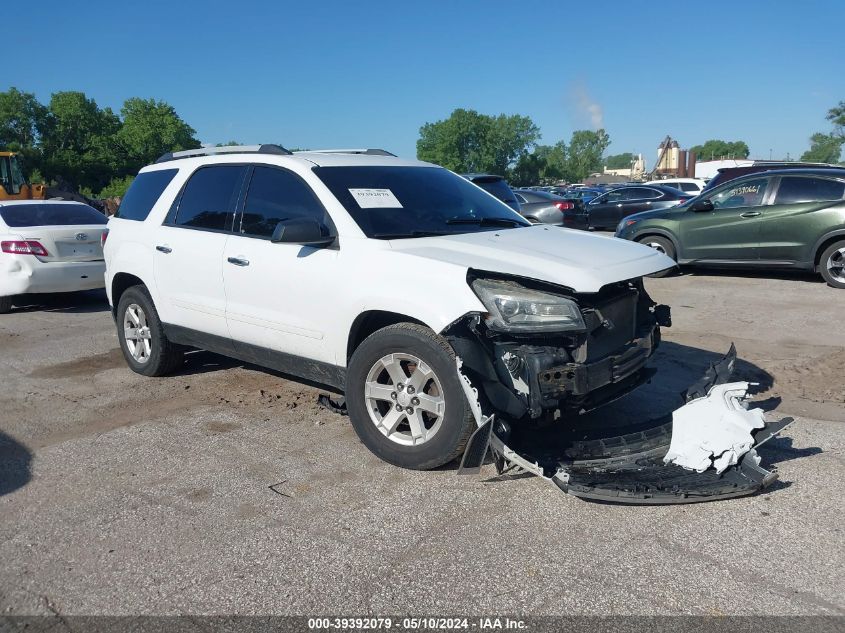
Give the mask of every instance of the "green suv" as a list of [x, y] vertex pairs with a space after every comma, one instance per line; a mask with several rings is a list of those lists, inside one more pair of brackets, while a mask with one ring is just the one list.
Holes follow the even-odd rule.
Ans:
[[616, 237], [643, 243], [665, 253], [682, 265], [733, 267], [787, 268], [818, 271], [832, 287], [845, 288], [845, 179], [842, 170], [817, 168], [778, 170], [752, 174], [729, 181], [677, 207], [643, 212], [626, 217], [617, 226]]

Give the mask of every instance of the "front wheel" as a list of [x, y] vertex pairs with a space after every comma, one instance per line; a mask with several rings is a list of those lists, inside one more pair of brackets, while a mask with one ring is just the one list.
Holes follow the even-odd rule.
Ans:
[[165, 334], [155, 306], [149, 293], [145, 287], [140, 285], [131, 287], [123, 293], [119, 300], [116, 317], [120, 346], [127, 363], [131, 369], [137, 373], [148, 376], [161, 376], [172, 372], [183, 363], [184, 353], [183, 349], [169, 341]]
[[[676, 252], [673, 243], [668, 239], [664, 237], [653, 235], [649, 235], [637, 240], [638, 243], [648, 246], [666, 255], [676, 261]], [[671, 268], [648, 275], [651, 277], [658, 278], [665, 277], [673, 273], [676, 269]]]
[[4, 296], [0, 298], [0, 314], [5, 314], [11, 312], [12, 306], [12, 296]]
[[833, 244], [822, 253], [819, 263], [819, 271], [821, 275], [828, 284], [835, 288], [845, 289], [845, 240]]
[[346, 385], [346, 397], [350, 420], [361, 441], [376, 455], [385, 461], [404, 468], [421, 470], [434, 468], [449, 462], [461, 454], [475, 426], [474, 419], [459, 380], [453, 351], [446, 341], [427, 328], [413, 323], [403, 323], [383, 328], [369, 336], [355, 351], [349, 364]]

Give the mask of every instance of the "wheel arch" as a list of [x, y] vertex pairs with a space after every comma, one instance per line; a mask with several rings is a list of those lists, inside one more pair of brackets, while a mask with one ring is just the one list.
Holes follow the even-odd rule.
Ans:
[[350, 328], [347, 341], [346, 356], [347, 365], [358, 346], [371, 334], [382, 328], [404, 322], [413, 323], [432, 329], [429, 325], [418, 319], [401, 313], [375, 309], [363, 312], [355, 318]]
[[845, 229], [841, 229], [827, 234], [818, 240], [814, 248], [813, 261], [813, 267], [816, 272], [819, 268], [821, 255], [826, 249], [834, 243], [840, 241], [845, 241]]
[[128, 289], [136, 285], [143, 285], [147, 287], [144, 281], [139, 277], [133, 274], [124, 272], [114, 274], [111, 285], [112, 309], [112, 314], [116, 316], [117, 307], [123, 293]]
[[670, 231], [661, 228], [653, 227], [655, 228], [649, 227], [642, 230], [642, 232], [637, 233], [632, 241], [639, 243], [644, 239], [651, 236], [659, 236], [669, 239], [675, 249], [676, 259], [680, 259], [681, 254], [680, 243]]

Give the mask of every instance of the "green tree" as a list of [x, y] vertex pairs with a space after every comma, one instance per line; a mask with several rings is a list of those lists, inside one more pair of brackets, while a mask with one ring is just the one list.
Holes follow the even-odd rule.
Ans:
[[22, 92], [13, 87], [5, 92], [0, 92], [0, 148], [9, 148], [16, 151], [28, 148], [35, 148], [39, 140], [47, 119], [47, 108], [38, 102], [34, 94]]
[[603, 128], [596, 131], [580, 130], [573, 132], [568, 148], [565, 166], [564, 178], [570, 182], [578, 182], [583, 180], [591, 173], [601, 171], [602, 165], [602, 157], [610, 142], [609, 136]]
[[634, 158], [633, 153], [627, 152], [619, 154], [606, 156], [604, 160], [604, 165], [609, 169], [630, 169]]
[[88, 99], [82, 92], [71, 91], [54, 93], [51, 98], [46, 122], [41, 138], [41, 147], [43, 154], [42, 172], [49, 178], [66, 180], [73, 188], [84, 188], [97, 191], [109, 182], [122, 163], [115, 136], [120, 127], [120, 119], [108, 108], [100, 109], [93, 99]]
[[845, 101], [840, 101], [838, 105], [830, 109], [826, 118], [829, 121], [834, 125], [834, 129], [833, 134], [839, 137], [845, 138]]
[[100, 198], [123, 197], [134, 180], [135, 176], [130, 175], [125, 176], [112, 179], [98, 194]]
[[750, 153], [748, 145], [743, 141], [735, 141], [731, 142], [721, 140], [714, 139], [706, 141], [703, 145], [692, 146], [688, 151], [695, 152], [698, 159], [702, 161], [725, 158], [744, 159], [748, 157]]
[[200, 148], [200, 143], [194, 136], [196, 131], [180, 118], [173, 107], [164, 102], [152, 99], [130, 98], [125, 101], [121, 111], [123, 119], [117, 138], [126, 160], [125, 173], [134, 173], [143, 166], [153, 162], [166, 152]]
[[842, 145], [845, 143], [845, 137], [832, 134], [815, 133], [810, 137], [811, 145], [810, 149], [803, 154], [800, 160], [808, 162], [837, 163], [840, 158]]
[[488, 172], [502, 175], [535, 145], [540, 136], [538, 127], [527, 117], [516, 115], [509, 116], [504, 114], [494, 117], [481, 114], [473, 110], [455, 109], [448, 119], [423, 125], [420, 130], [420, 137], [417, 142], [417, 155], [419, 159], [435, 163], [457, 172]]
[[239, 146], [243, 144], [237, 141], [229, 141], [225, 143], [218, 143], [214, 146], [216, 147], [220, 147]]

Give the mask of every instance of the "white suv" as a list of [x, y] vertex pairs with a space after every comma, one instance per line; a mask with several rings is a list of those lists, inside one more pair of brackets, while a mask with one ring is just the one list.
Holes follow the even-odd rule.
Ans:
[[202, 348], [284, 372], [345, 394], [350, 419], [361, 440], [378, 456], [401, 467], [434, 468], [459, 456], [480, 420], [478, 408], [515, 428], [559, 411], [590, 409], [634, 389], [651, 375], [645, 364], [659, 342], [659, 324], [669, 324], [668, 309], [654, 304], [644, 290], [641, 277], [676, 265], [665, 255], [636, 243], [545, 225], [531, 225], [502, 202], [460, 176], [432, 164], [401, 159], [379, 149], [292, 153], [278, 146], [266, 145], [170, 153], [140, 172], [108, 226], [106, 286], [126, 362], [137, 373], [155, 377], [178, 369], [186, 348]]

